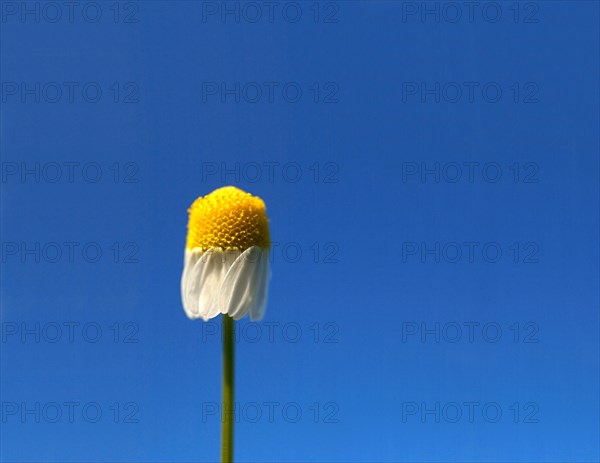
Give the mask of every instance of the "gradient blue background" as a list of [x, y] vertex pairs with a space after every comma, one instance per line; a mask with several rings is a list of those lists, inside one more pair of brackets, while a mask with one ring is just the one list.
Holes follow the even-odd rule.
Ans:
[[[99, 343], [86, 342], [78, 330], [73, 342], [35, 342], [34, 337], [6, 336], [1, 345], [1, 403], [98, 402], [104, 413], [99, 423], [62, 419], [57, 424], [3, 415], [0, 457], [3, 462], [167, 462], [218, 461], [220, 433], [218, 417], [202, 418], [202, 404], [220, 401], [221, 345], [200, 321], [188, 321], [181, 307], [179, 292], [188, 207], [196, 197], [224, 184], [234, 184], [262, 197], [268, 205], [273, 241], [301, 245], [303, 256], [296, 264], [275, 252], [266, 322], [280, 323], [270, 344], [265, 326], [261, 342], [240, 342], [237, 349], [237, 401], [299, 403], [304, 414], [298, 423], [287, 422], [278, 411], [273, 422], [241, 420], [236, 429], [236, 456], [239, 461], [590, 462], [599, 460], [598, 190], [599, 186], [599, 9], [597, 1], [539, 1], [534, 23], [514, 22], [509, 2], [502, 2], [503, 18], [494, 24], [476, 14], [473, 22], [402, 16], [402, 2], [338, 2], [337, 23], [314, 22], [310, 2], [301, 2], [303, 17], [293, 25], [276, 12], [273, 23], [202, 17], [202, 2], [140, 2], [135, 23], [114, 23], [110, 2], [102, 2], [103, 18], [95, 24], [82, 20], [50, 22], [4, 15], [1, 25], [1, 82], [99, 82], [104, 92], [101, 101], [20, 102], [19, 96], [7, 96], [1, 110], [2, 162], [97, 162], [104, 168], [101, 181], [21, 182], [17, 175], [2, 180], [2, 243], [98, 242], [105, 252], [100, 262], [21, 262], [18, 256], [2, 256], [2, 329], [13, 323], [98, 323], [104, 330]], [[202, 99], [202, 82], [298, 82], [304, 91], [301, 101], [291, 105], [278, 94], [273, 104]], [[402, 257], [402, 242], [467, 242], [499, 242], [504, 252], [500, 262], [436, 262]], [[402, 100], [402, 82], [498, 82], [505, 91], [500, 101], [421, 102], [417, 96]], [[402, 163], [497, 162], [504, 168], [501, 181], [451, 182], [402, 178]], [[486, 422], [478, 411], [473, 422], [402, 416], [402, 403], [470, 402], [498, 402], [504, 414], [498, 423]], [[485, 342], [479, 329], [472, 344], [465, 333], [457, 343], [401, 336], [406, 323], [498, 323], [504, 331], [499, 342]], [[297, 162], [304, 170], [298, 183], [287, 182], [276, 169], [274, 182], [204, 176], [207, 163]], [[508, 246], [515, 242], [538, 244], [537, 263], [514, 263]], [[536, 162], [538, 183], [512, 182], [510, 164]], [[108, 167], [115, 163], [138, 165], [137, 183], [114, 183]], [[136, 103], [113, 102], [110, 84], [134, 82], [139, 89]], [[114, 423], [109, 405], [136, 402], [138, 423]], [[312, 102], [311, 84], [335, 82], [339, 88], [335, 103]], [[511, 83], [537, 83], [536, 103], [512, 102]], [[109, 245], [137, 244], [137, 263], [113, 263]], [[537, 403], [536, 423], [514, 422], [510, 405]], [[336, 403], [335, 423], [314, 422], [310, 404]], [[136, 323], [135, 343], [113, 342], [112, 324]], [[513, 342], [510, 325], [537, 325], [536, 343]], [[336, 262], [314, 262], [312, 243], [337, 245]], [[334, 183], [315, 182], [309, 166], [337, 166]], [[294, 322], [304, 330], [299, 343], [284, 341], [281, 326]], [[318, 343], [313, 340], [315, 323], [322, 332]], [[333, 343], [322, 342], [334, 326]]]

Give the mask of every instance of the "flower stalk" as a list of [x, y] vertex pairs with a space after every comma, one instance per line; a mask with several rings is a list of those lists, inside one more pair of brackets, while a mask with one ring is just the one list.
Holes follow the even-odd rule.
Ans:
[[223, 380], [222, 403], [222, 446], [221, 459], [222, 463], [232, 463], [234, 451], [234, 420], [235, 416], [234, 387], [234, 352], [235, 330], [235, 323], [234, 319], [226, 314], [222, 314], [223, 324]]

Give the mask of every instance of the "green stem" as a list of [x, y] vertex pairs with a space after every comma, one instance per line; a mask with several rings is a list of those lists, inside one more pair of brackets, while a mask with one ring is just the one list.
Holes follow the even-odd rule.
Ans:
[[234, 420], [235, 416], [234, 389], [234, 348], [235, 330], [234, 319], [223, 313], [223, 375], [222, 418], [222, 448], [221, 459], [222, 463], [232, 463], [234, 450]]

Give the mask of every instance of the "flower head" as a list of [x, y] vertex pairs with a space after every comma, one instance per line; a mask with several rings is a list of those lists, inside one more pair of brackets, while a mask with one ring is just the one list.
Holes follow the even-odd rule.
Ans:
[[269, 230], [265, 204], [261, 199], [233, 186], [219, 188], [206, 196], [196, 199], [189, 210], [189, 217], [187, 243], [187, 249], [199, 248], [208, 249], [215, 247], [223, 249], [232, 249], [236, 248], [243, 251], [253, 246], [264, 248], [269, 248]]
[[268, 289], [270, 236], [265, 204], [261, 199], [235, 187], [229, 186], [215, 190], [207, 196], [196, 199], [189, 210], [188, 232], [181, 286], [183, 306], [189, 318], [202, 318], [206, 320], [216, 317], [220, 313], [227, 314], [236, 319], [242, 318], [248, 311], [252, 320], [260, 319], [264, 314]]

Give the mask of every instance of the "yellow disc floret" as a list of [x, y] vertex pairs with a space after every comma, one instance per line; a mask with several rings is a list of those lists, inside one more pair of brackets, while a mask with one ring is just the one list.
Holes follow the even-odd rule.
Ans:
[[189, 215], [187, 243], [187, 249], [200, 248], [204, 250], [216, 247], [227, 249], [237, 248], [242, 251], [254, 246], [258, 246], [265, 249], [269, 247], [269, 228], [265, 204], [261, 199], [233, 186], [226, 186], [218, 189], [206, 196], [197, 198], [188, 211]]

